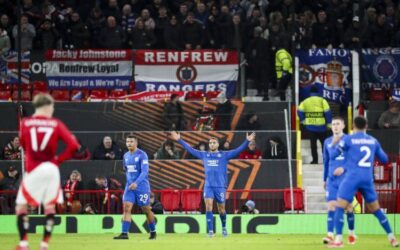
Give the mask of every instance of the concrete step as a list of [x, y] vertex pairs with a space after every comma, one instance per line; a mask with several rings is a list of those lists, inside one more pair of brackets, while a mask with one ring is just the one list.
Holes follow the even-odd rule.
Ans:
[[303, 179], [302, 183], [304, 184], [302, 185], [306, 187], [311, 186], [321, 186], [322, 188], [323, 184], [323, 180], [321, 179]]
[[307, 203], [307, 211], [308, 213], [312, 211], [325, 211], [327, 210], [327, 206], [326, 203], [318, 202], [311, 202]]
[[311, 170], [314, 171], [323, 171], [323, 165], [321, 164], [303, 164], [302, 167], [303, 172]]
[[325, 210], [308, 210], [307, 213], [310, 214], [325, 214], [328, 212]]
[[306, 178], [318, 178], [322, 179], [323, 177], [323, 173], [318, 171], [312, 171], [314, 172], [310, 172], [304, 173], [303, 171], [303, 176]]
[[325, 191], [322, 186], [309, 186], [305, 187], [305, 189], [307, 193], [307, 195], [310, 194], [320, 193], [325, 194]]
[[325, 203], [326, 201], [326, 197], [323, 195], [318, 195], [314, 196], [308, 196], [307, 199], [307, 203]]

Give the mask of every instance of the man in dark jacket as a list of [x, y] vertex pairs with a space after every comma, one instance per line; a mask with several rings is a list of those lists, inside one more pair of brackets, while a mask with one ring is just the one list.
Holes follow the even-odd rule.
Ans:
[[368, 44], [370, 48], [378, 48], [387, 47], [391, 46], [392, 41], [393, 31], [391, 27], [386, 23], [386, 16], [383, 14], [379, 14], [374, 25], [372, 27], [370, 33], [369, 31], [370, 36], [368, 40]]
[[177, 20], [177, 16], [173, 15], [172, 15], [168, 24], [165, 28], [164, 31], [165, 48], [167, 49], [176, 50], [180, 50], [184, 47], [182, 45], [181, 34], [181, 28]]
[[154, 35], [153, 30], [147, 29], [145, 29], [144, 24], [142, 20], [138, 20], [136, 23], [136, 26], [130, 36], [129, 40], [129, 44], [131, 48], [136, 49], [150, 49], [155, 44], [156, 40], [155, 36]]
[[270, 45], [267, 40], [266, 40], [260, 36], [262, 31], [262, 27], [256, 27], [254, 30], [254, 37], [247, 48], [246, 55], [249, 63], [249, 67], [252, 69], [253, 77], [259, 96], [264, 96], [264, 101], [269, 99], [268, 95], [269, 85], [271, 77], [272, 59], [272, 51]]
[[334, 33], [334, 29], [327, 21], [327, 15], [325, 11], [324, 10], [320, 10], [317, 17], [318, 21], [317, 22], [313, 24], [312, 28], [313, 34], [313, 46], [316, 47], [322, 48], [327, 47], [332, 47], [333, 45], [334, 37], [333, 39]]
[[103, 140], [102, 144], [101, 144], [95, 148], [93, 155], [93, 160], [118, 160], [122, 159], [123, 152], [122, 151], [120, 147], [115, 144], [109, 136], [105, 136]]
[[117, 25], [115, 17], [109, 16], [107, 19], [107, 26], [104, 28], [102, 30], [99, 37], [99, 43], [103, 48], [112, 49], [120, 49], [124, 47], [125, 39], [125, 35], [121, 27]]
[[351, 49], [361, 49], [363, 46], [365, 42], [365, 34], [364, 29], [360, 26], [359, 17], [354, 15], [352, 25], [347, 29], [344, 35], [344, 44], [346, 48]]
[[234, 107], [229, 99], [224, 98], [224, 100], [217, 105], [216, 109], [215, 114], [217, 118], [217, 129], [220, 130], [231, 130], [231, 128], [232, 112]]
[[70, 17], [70, 21], [67, 25], [63, 40], [66, 47], [72, 49], [81, 49], [89, 46], [90, 33], [87, 26], [82, 22], [78, 13], [76, 12], [72, 12]]
[[163, 116], [165, 124], [166, 130], [175, 130], [179, 131], [183, 129], [184, 127], [184, 119], [183, 110], [180, 103], [179, 102], [179, 96], [175, 94], [173, 94], [172, 96], [171, 94], [170, 102], [166, 103], [164, 107]]
[[279, 136], [273, 136], [267, 140], [267, 145], [265, 150], [263, 154], [263, 158], [266, 159], [285, 159], [287, 158], [287, 154], [286, 152], [287, 150], [284, 144]]
[[51, 19], [45, 19], [41, 25], [40, 24], [40, 28], [37, 33], [37, 37], [36, 37], [38, 42], [36, 45], [36, 47], [45, 51], [49, 49], [56, 49], [57, 47], [57, 43], [60, 36], [59, 37], [59, 33], [53, 26], [53, 24]]
[[203, 30], [201, 24], [194, 20], [194, 14], [190, 12], [188, 15], [186, 20], [182, 28], [182, 40], [185, 47], [185, 49], [200, 49], [202, 48], [203, 40]]
[[239, 125], [238, 130], [242, 130], [249, 131], [259, 130], [261, 128], [261, 124], [259, 123], [258, 116], [254, 113], [249, 113], [244, 117]]

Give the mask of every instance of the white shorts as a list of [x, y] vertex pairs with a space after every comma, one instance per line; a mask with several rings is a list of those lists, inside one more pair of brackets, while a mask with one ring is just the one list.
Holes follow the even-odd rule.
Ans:
[[38, 166], [29, 173], [25, 174], [19, 189], [16, 201], [16, 204], [28, 204], [36, 207], [41, 204], [46, 205], [55, 205], [56, 203], [63, 204], [63, 196], [61, 187], [60, 182], [60, 175], [58, 167], [54, 163], [48, 162], [44, 162]]

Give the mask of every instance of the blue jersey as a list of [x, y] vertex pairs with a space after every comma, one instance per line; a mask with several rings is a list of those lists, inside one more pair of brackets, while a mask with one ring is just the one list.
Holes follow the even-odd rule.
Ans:
[[227, 151], [222, 151], [212, 152], [200, 151], [193, 148], [181, 139], [178, 142], [191, 154], [197, 158], [201, 159], [203, 161], [205, 174], [205, 187], [226, 188], [228, 183], [227, 171], [227, 165], [229, 160], [236, 157], [239, 153], [246, 149], [248, 145], [249, 141], [247, 140], [241, 145], [237, 148], [233, 150]]
[[149, 189], [150, 187], [148, 179], [149, 168], [148, 155], [142, 150], [138, 149], [133, 153], [129, 152], [125, 153], [123, 159], [123, 163], [124, 169], [126, 173], [127, 183], [126, 185], [128, 186], [133, 183], [137, 183], [137, 190], [142, 190]]
[[333, 155], [334, 156], [338, 156], [343, 152], [346, 160], [346, 168], [349, 175], [366, 180], [371, 179], [369, 180], [373, 181], [373, 170], [374, 160], [376, 156], [382, 163], [386, 164], [388, 161], [388, 157], [382, 148], [379, 142], [373, 137], [363, 132], [357, 132], [344, 138], [339, 142]]
[[[335, 153], [336, 149], [336, 145], [332, 145], [333, 136], [331, 136], [324, 141], [323, 152], [324, 176], [323, 174], [323, 176], [325, 183], [327, 179], [327, 177], [331, 178], [335, 177], [333, 174], [336, 169], [340, 167], [345, 167], [345, 158], [343, 153], [339, 153], [341, 154], [333, 158], [333, 156]], [[348, 135], [344, 134], [341, 139], [343, 140]]]

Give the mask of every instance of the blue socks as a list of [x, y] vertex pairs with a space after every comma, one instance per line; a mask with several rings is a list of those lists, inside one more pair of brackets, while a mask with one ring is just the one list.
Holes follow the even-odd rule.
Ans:
[[336, 234], [338, 235], [342, 235], [344, 221], [343, 220], [344, 209], [339, 207], [336, 207], [335, 214], [335, 224]]
[[226, 226], [226, 213], [222, 214], [220, 214], [221, 223], [223, 228], [227, 227]]
[[381, 209], [379, 209], [373, 213], [375, 216], [379, 221], [381, 225], [384, 229], [387, 234], [391, 234], [392, 232], [391, 228], [389, 224], [389, 222], [386, 216]]
[[214, 232], [213, 225], [213, 215], [212, 211], [206, 211], [206, 217], [208, 229], [208, 232], [212, 231], [213, 232]]
[[328, 211], [327, 216], [327, 232], [329, 233], [333, 233], [334, 227], [334, 221], [335, 211]]
[[155, 221], [154, 221], [150, 223], [148, 223], [148, 225], [150, 232], [155, 232], [156, 231], [155, 228]]
[[348, 212], [347, 215], [347, 221], [349, 230], [354, 230], [355, 221], [355, 217], [353, 212], [351, 213]]
[[122, 221], [122, 233], [128, 233], [130, 228], [131, 222], [132, 221]]

